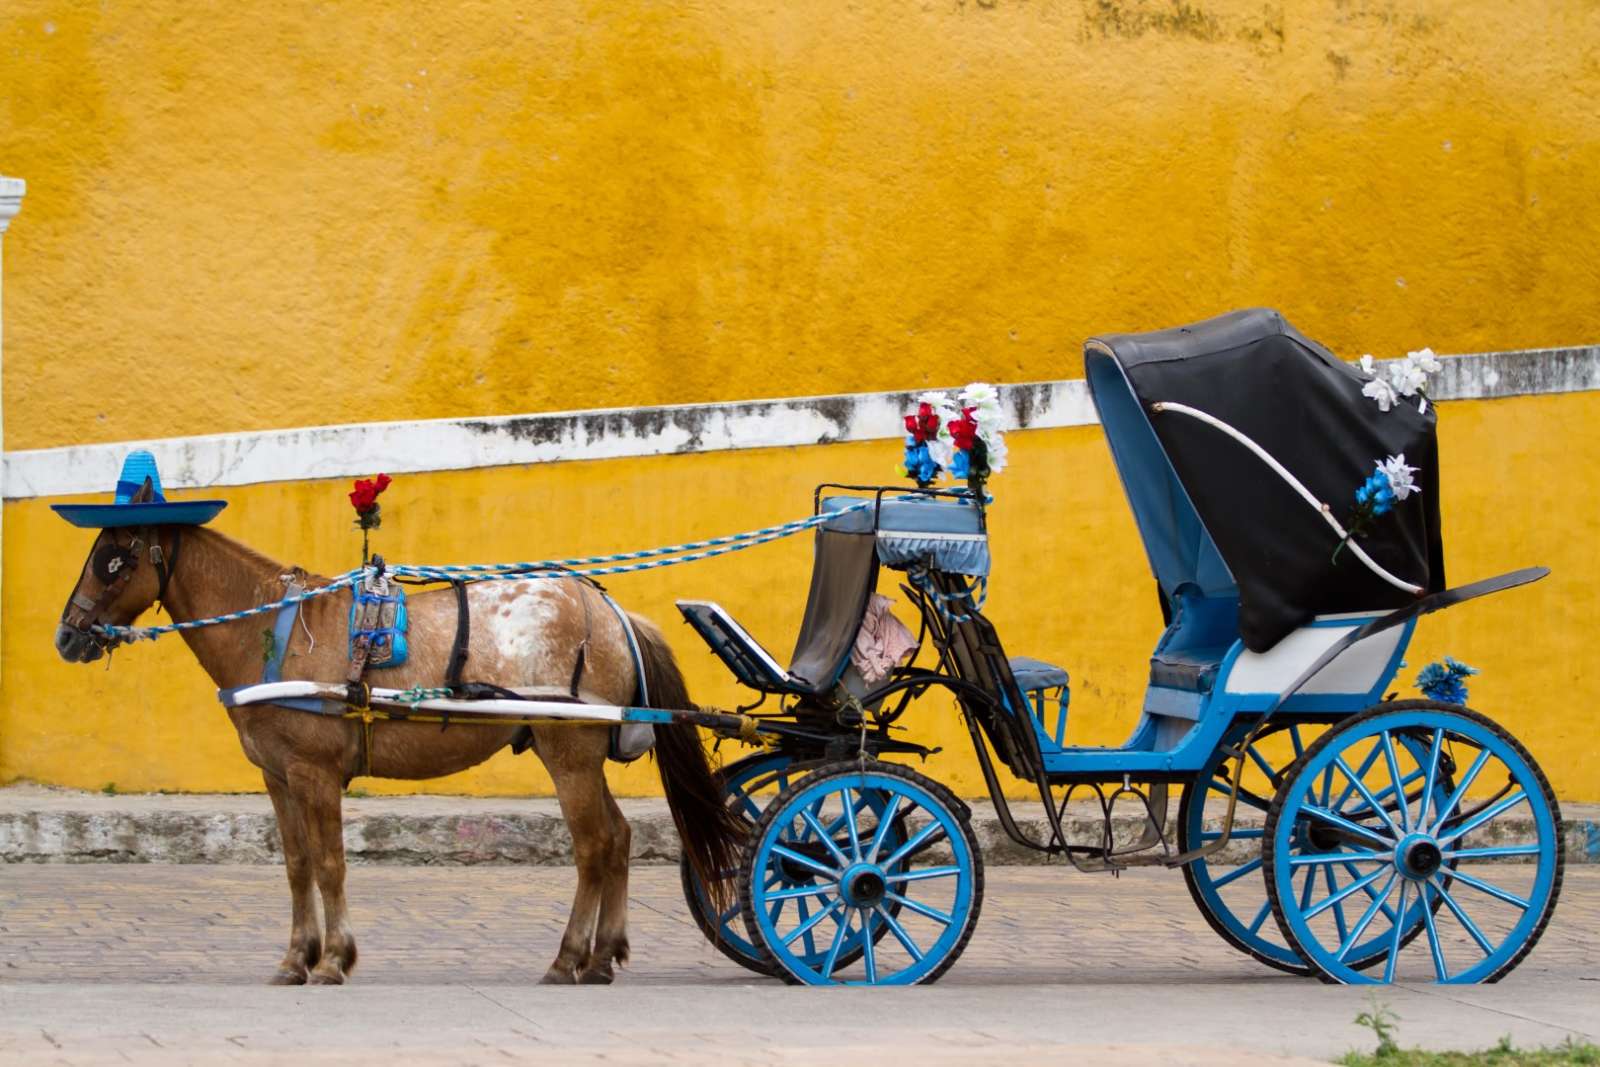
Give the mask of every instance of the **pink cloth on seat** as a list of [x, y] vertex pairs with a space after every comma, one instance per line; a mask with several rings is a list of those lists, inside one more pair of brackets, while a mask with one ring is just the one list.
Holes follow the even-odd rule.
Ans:
[[874, 684], [907, 658], [918, 647], [914, 634], [888, 610], [894, 600], [881, 594], [872, 593], [851, 653], [851, 661], [867, 684]]

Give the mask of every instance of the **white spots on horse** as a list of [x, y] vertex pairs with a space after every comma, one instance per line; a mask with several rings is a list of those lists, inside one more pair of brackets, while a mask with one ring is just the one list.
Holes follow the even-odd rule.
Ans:
[[557, 680], [562, 674], [559, 653], [552, 632], [561, 616], [572, 607], [572, 598], [560, 582], [545, 580], [510, 582], [486, 582], [469, 586], [468, 592], [473, 630], [488, 637], [503, 668], [521, 682], [539, 684]]

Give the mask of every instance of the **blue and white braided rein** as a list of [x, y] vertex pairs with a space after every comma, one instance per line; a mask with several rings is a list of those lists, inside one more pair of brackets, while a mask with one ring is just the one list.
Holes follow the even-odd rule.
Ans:
[[[578, 576], [602, 576], [636, 572], [716, 557], [774, 541], [820, 525], [847, 513], [873, 506], [874, 501], [862, 501], [837, 510], [750, 531], [645, 550], [586, 557], [498, 564], [414, 565], [391, 565], [386, 572], [397, 576], [446, 581], [547, 579]], [[326, 585], [243, 610], [200, 619], [148, 627], [94, 626], [95, 633], [123, 641], [151, 640], [168, 634], [228, 623], [272, 612], [352, 586], [373, 568], [358, 568], [337, 576]]]

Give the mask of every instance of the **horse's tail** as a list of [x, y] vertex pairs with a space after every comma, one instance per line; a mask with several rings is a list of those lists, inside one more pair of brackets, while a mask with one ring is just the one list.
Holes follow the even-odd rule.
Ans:
[[[731, 875], [737, 868], [745, 834], [744, 823], [730, 810], [715, 779], [696, 726], [688, 723], [657, 724], [655, 749], [659, 771], [670, 810], [690, 864], [719, 910], [725, 907], [732, 892]], [[651, 621], [630, 613], [641, 654], [651, 707], [672, 710], [695, 710], [676, 659], [663, 634]]]

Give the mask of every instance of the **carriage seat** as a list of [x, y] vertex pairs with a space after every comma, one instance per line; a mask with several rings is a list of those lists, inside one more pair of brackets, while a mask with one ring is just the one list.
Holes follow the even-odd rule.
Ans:
[[1158, 652], [1151, 659], [1150, 681], [1153, 685], [1205, 694], [1211, 691], [1221, 664], [1228, 651], [1227, 646], [1213, 648], [1171, 649]]
[[719, 604], [707, 601], [679, 600], [676, 605], [686, 620], [730, 670], [740, 683], [760, 692], [814, 695], [818, 689], [808, 681], [789, 672]]
[[[1008, 662], [1012, 676], [1032, 712], [1041, 747], [1045, 751], [1060, 751], [1065, 742], [1070, 696], [1070, 679], [1067, 671], [1060, 667], [1027, 657], [1011, 657]], [[1055, 694], [1054, 702], [1050, 698], [1051, 693]]]
[[1067, 687], [1069, 683], [1069, 675], [1065, 669], [1028, 657], [1010, 657], [1009, 663], [1012, 674], [1021, 690], [1027, 692]]

